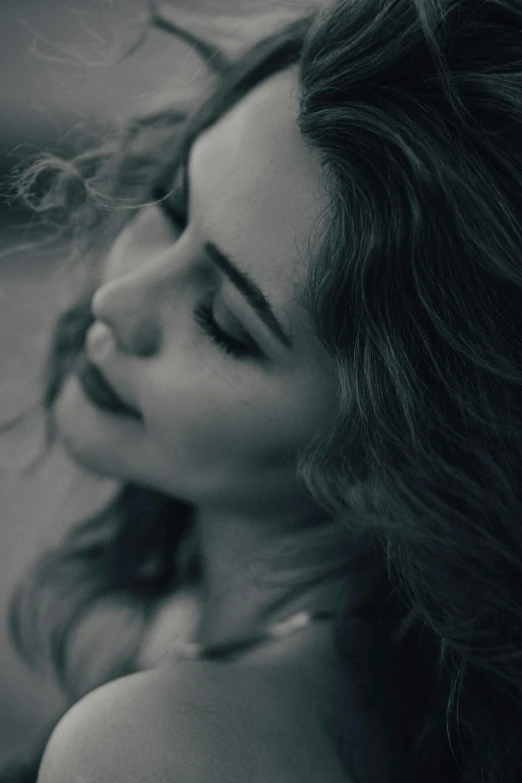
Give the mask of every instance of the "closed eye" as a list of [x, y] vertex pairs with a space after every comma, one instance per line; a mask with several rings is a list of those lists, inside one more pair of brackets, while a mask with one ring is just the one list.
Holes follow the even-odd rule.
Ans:
[[207, 305], [201, 304], [196, 309], [194, 316], [195, 320], [199, 325], [225, 353], [229, 354], [236, 358], [243, 358], [248, 356], [255, 357], [262, 357], [263, 354], [255, 343], [249, 337], [248, 344], [244, 343], [225, 332], [217, 323], [212, 312], [212, 308]]
[[[263, 353], [255, 341], [244, 331], [245, 338], [244, 342], [227, 333], [219, 326], [214, 317], [212, 308], [205, 304], [201, 304], [195, 309], [194, 319], [200, 327], [214, 342], [221, 350], [237, 359], [248, 357], [265, 357]], [[188, 223], [188, 214], [168, 199], [168, 193], [164, 185], [158, 185], [154, 190], [153, 194], [158, 206], [175, 228], [184, 231]]]

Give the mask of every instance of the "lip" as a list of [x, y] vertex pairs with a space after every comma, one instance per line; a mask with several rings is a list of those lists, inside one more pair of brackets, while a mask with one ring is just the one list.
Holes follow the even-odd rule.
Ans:
[[112, 413], [137, 419], [142, 420], [142, 416], [139, 410], [134, 406], [127, 402], [97, 366], [90, 362], [87, 356], [81, 354], [78, 358], [76, 366], [78, 378], [84, 391], [92, 402], [99, 407]]

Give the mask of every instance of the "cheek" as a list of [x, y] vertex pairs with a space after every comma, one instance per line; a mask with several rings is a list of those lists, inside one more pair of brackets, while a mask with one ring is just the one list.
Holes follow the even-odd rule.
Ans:
[[303, 435], [290, 414], [288, 402], [284, 396], [265, 389], [260, 384], [249, 389], [240, 389], [228, 378], [210, 372], [204, 375], [195, 373], [192, 382], [179, 378], [178, 383], [161, 383], [159, 378], [149, 390], [150, 413], [149, 417], [151, 438], [161, 452], [199, 467], [202, 471], [217, 463], [236, 463], [238, 467], [271, 464], [295, 459]]

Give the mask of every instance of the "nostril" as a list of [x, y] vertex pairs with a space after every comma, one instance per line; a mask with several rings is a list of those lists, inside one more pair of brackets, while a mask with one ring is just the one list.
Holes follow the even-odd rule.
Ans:
[[116, 344], [112, 331], [103, 321], [97, 320], [88, 330], [86, 336], [85, 344], [88, 355], [94, 361], [101, 361], [107, 358], [110, 354], [115, 352]]
[[144, 358], [149, 358], [156, 354], [159, 350], [161, 341], [159, 328], [156, 324], [149, 321], [140, 325], [140, 329], [136, 331], [130, 342], [132, 348], [132, 352], [138, 356]]
[[152, 356], [159, 350], [161, 335], [156, 308], [150, 306], [150, 301], [138, 303], [135, 297], [131, 297], [128, 289], [121, 286], [121, 281], [111, 281], [97, 290], [91, 299], [91, 309], [96, 321], [96, 329], [90, 331], [93, 351], [110, 352], [120, 348], [124, 353], [136, 355], [144, 358]]

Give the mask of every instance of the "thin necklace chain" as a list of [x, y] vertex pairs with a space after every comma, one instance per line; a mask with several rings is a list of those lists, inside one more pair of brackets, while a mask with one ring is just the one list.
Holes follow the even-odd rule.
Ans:
[[299, 611], [286, 620], [267, 626], [264, 630], [253, 635], [217, 645], [205, 645], [195, 642], [179, 642], [171, 649], [175, 656], [181, 659], [196, 660], [209, 659], [214, 660], [227, 659], [266, 642], [285, 637], [297, 631], [305, 628], [318, 621], [331, 620], [337, 618], [337, 612], [323, 610], [318, 612]]

